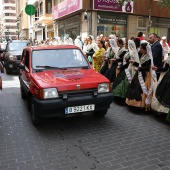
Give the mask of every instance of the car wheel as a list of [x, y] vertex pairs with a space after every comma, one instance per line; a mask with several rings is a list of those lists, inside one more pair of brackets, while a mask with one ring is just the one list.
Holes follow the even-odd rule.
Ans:
[[20, 83], [20, 90], [22, 99], [24, 99], [24, 101], [27, 97]]
[[103, 117], [107, 114], [107, 110], [100, 110], [102, 111], [97, 111], [94, 113], [96, 117]]
[[41, 123], [40, 118], [36, 110], [32, 99], [31, 100], [31, 104], [30, 102], [31, 108], [31, 119], [34, 126], [36, 126], [40, 125], [40, 121]]
[[9, 76], [12, 72], [12, 69], [10, 68], [9, 67], [8, 63], [5, 64], [6, 68], [6, 72]]

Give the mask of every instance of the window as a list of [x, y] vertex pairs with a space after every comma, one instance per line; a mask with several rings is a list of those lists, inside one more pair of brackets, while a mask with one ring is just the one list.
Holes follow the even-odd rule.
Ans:
[[37, 8], [35, 15], [35, 20], [38, 20], [39, 18], [39, 8]]
[[32, 68], [36, 70], [45, 69], [45, 68], [49, 69], [49, 67], [67, 68], [72, 67], [76, 68], [87, 67], [88, 65], [88, 64], [84, 56], [83, 56], [81, 51], [77, 49], [64, 49], [60, 50], [43, 50], [33, 51], [32, 56]]
[[146, 29], [147, 19], [144, 17], [138, 17], [138, 27], [142, 28], [145, 27]]
[[29, 52], [27, 50], [23, 50], [21, 61], [28, 69], [29, 67]]
[[58, 0], [54, 0], [54, 6], [58, 5]]
[[40, 15], [44, 14], [43, 13], [43, 2], [41, 2], [40, 5]]
[[30, 52], [26, 51], [25, 61], [25, 65], [28, 69], [29, 67], [29, 53]]
[[46, 12], [47, 14], [51, 14], [52, 12], [52, 0], [46, 0]]

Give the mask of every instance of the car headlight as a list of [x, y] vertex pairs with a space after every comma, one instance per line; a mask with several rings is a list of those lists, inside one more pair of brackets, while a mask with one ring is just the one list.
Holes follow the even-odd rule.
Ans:
[[105, 93], [110, 91], [109, 88], [109, 83], [101, 83], [103, 84], [99, 84], [98, 87], [98, 93]]
[[43, 95], [44, 99], [56, 98], [59, 97], [58, 92], [56, 88], [50, 88], [46, 89], [43, 89]]
[[9, 55], [10, 60], [17, 60], [17, 57], [14, 55]]

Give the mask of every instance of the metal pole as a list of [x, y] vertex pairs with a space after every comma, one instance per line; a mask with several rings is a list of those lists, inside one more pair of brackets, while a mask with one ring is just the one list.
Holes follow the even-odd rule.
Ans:
[[151, 18], [152, 8], [152, 4], [153, 0], [148, 0], [150, 1], [149, 4], [148, 18], [148, 28], [147, 33], [148, 31], [148, 37], [150, 33], [151, 22], [152, 24]]

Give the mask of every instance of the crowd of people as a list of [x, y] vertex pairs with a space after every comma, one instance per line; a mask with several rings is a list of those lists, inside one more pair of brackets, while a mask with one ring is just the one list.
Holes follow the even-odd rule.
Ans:
[[[69, 37], [62, 39], [60, 37], [49, 39], [45, 41], [40, 41], [39, 43], [35, 40], [28, 45], [59, 45], [66, 44], [75, 45], [79, 47], [84, 53], [94, 70], [109, 79], [112, 85], [112, 91], [116, 99], [117, 98], [121, 98], [127, 105], [131, 106], [145, 109], [147, 111], [151, 109], [158, 113], [167, 113], [167, 121], [170, 121], [170, 64], [170, 48], [166, 40], [166, 35], [160, 38], [157, 34], [153, 33], [149, 35], [148, 40], [142, 32], [138, 32], [136, 37], [131, 37], [131, 39], [123, 38], [119, 38], [112, 34], [105, 38], [103, 34], [95, 38], [91, 35], [87, 36], [82, 41], [79, 35], [73, 42], [73, 39]], [[0, 84], [0, 85], [2, 89], [2, 85]]]
[[[170, 69], [169, 71], [170, 63], [170, 47], [166, 41], [166, 37], [164, 36], [161, 38], [155, 33], [150, 34], [147, 41], [145, 35], [141, 32], [139, 32], [136, 37], [132, 37], [131, 39], [119, 38], [114, 35], [110, 35], [109, 37], [105, 37], [102, 35], [98, 36], [92, 46], [90, 41], [88, 44], [89, 39], [92, 37], [90, 36], [84, 39], [84, 43], [83, 50], [86, 56], [92, 64], [93, 69], [103, 75], [109, 79], [112, 85], [112, 91], [115, 97], [123, 99], [127, 105], [131, 106], [145, 109], [147, 111], [151, 109], [158, 113], [167, 113], [167, 121], [170, 121]], [[90, 50], [94, 52], [89, 53], [88, 46], [90, 46]]]

